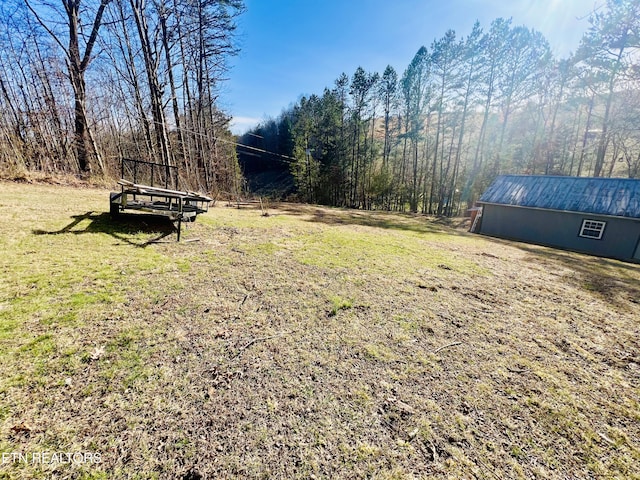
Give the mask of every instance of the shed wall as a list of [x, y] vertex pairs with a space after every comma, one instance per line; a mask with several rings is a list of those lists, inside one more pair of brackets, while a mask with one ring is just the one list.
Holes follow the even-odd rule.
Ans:
[[[623, 219], [582, 213], [564, 212], [518, 207], [484, 204], [480, 233], [491, 236], [517, 240], [591, 254], [599, 256], [639, 262], [634, 258], [640, 237], [640, 219]], [[583, 219], [605, 221], [606, 226], [601, 240], [579, 237]]]

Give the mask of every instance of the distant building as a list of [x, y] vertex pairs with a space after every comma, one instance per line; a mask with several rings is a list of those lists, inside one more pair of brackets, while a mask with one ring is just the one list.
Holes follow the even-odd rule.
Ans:
[[640, 263], [640, 180], [631, 179], [546, 176], [504, 175], [498, 177], [484, 193], [478, 203], [483, 207], [474, 231], [487, 235], [516, 240], [628, 261]]

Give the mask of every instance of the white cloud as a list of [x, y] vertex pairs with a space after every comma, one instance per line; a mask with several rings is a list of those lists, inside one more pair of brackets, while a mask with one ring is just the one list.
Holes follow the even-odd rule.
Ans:
[[243, 134], [248, 130], [254, 127], [261, 122], [261, 118], [238, 116], [234, 116], [230, 123], [230, 130], [235, 134]]

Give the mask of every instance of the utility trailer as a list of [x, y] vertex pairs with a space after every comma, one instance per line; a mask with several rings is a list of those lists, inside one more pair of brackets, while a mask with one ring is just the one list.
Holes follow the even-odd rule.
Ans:
[[177, 241], [180, 240], [182, 221], [195, 221], [197, 215], [206, 212], [212, 199], [200, 193], [178, 190], [178, 183], [177, 167], [138, 160], [122, 159], [121, 164], [121, 180], [117, 181], [121, 188], [121, 192], [110, 192], [110, 213], [114, 217], [123, 212], [132, 211], [140, 211], [170, 218], [171, 221], [177, 222]]

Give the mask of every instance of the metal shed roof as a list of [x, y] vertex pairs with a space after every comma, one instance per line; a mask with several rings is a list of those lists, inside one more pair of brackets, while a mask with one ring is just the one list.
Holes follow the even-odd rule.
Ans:
[[631, 179], [546, 176], [510, 175], [499, 176], [480, 198], [479, 203], [487, 203], [597, 214], [624, 217], [640, 218], [640, 180]]

